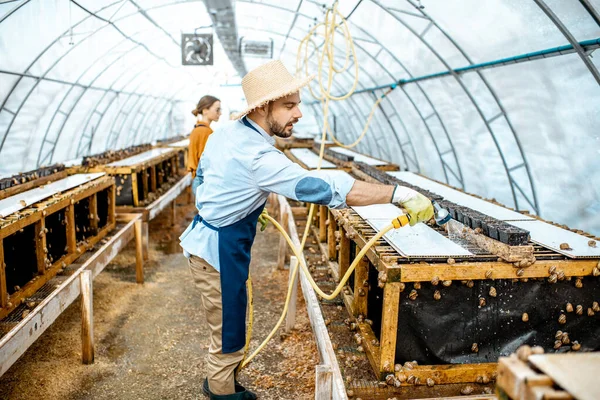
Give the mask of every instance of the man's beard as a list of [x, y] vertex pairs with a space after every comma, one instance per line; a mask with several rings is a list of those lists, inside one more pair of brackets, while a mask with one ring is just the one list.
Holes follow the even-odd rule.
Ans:
[[298, 119], [291, 120], [291, 121], [284, 125], [279, 124], [278, 122], [274, 120], [270, 112], [267, 116], [266, 121], [272, 134], [278, 137], [282, 138], [286, 138], [291, 136], [292, 132], [290, 129], [289, 133], [285, 131], [286, 127], [291, 123], [295, 123], [298, 122]]

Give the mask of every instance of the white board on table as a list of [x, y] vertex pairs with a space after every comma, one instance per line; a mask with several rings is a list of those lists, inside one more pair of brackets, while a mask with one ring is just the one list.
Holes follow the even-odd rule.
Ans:
[[392, 176], [414, 185], [430, 191], [444, 197], [447, 200], [472, 209], [502, 221], [535, 220], [532, 217], [510, 210], [506, 208], [475, 197], [465, 193], [449, 187], [408, 171], [392, 171], [387, 173]]
[[[290, 151], [292, 155], [293, 155], [310, 169], [316, 169], [318, 166], [319, 156], [310, 150], [305, 148], [291, 148]], [[338, 167], [336, 165], [326, 160], [322, 160], [321, 167], [323, 169], [334, 169]]]
[[[585, 257], [600, 257], [600, 242], [597, 242], [597, 247], [593, 247], [589, 246], [590, 239], [584, 236], [538, 220], [530, 221], [511, 221], [510, 224], [526, 230], [530, 232], [530, 237], [533, 242], [548, 248], [572, 258]], [[560, 244], [567, 243], [572, 250], [560, 250]]]
[[166, 145], [169, 147], [177, 148], [184, 147], [189, 147], [190, 139], [188, 138]]
[[376, 159], [348, 149], [341, 147], [332, 147], [328, 149], [341, 154], [342, 154], [354, 157], [354, 161], [358, 162], [362, 162], [368, 165], [375, 166], [388, 165], [388, 163], [384, 161]]
[[32, 189], [16, 195], [0, 200], [0, 217], [5, 217], [20, 210], [40, 201], [50, 197], [55, 194], [60, 193], [81, 185], [106, 174], [100, 171], [100, 173], [78, 174], [72, 175], [55, 182], [47, 184], [45, 186]]
[[127, 158], [107, 164], [108, 167], [122, 167], [133, 166], [150, 160], [154, 158], [169, 152], [173, 152], [173, 149], [167, 148], [157, 148], [141, 153], [128, 158]]
[[[465, 256], [473, 255], [472, 253], [458, 245], [425, 224], [419, 223], [413, 227], [407, 226], [389, 231], [383, 236], [390, 245], [402, 255], [408, 257], [418, 257], [437, 256], [442, 257]], [[353, 208], [364, 220], [376, 230], [380, 231], [391, 223], [392, 219], [404, 213], [401, 209], [391, 204], [381, 204], [377, 205], [354, 207]]]

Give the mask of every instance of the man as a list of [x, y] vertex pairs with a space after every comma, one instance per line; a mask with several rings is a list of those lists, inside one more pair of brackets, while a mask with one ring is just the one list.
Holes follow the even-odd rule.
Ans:
[[294, 124], [301, 118], [299, 90], [313, 78], [295, 79], [279, 61], [272, 61], [253, 70], [243, 78], [242, 85], [248, 104], [244, 117], [218, 128], [209, 139], [196, 173], [202, 182], [196, 192], [196, 203], [199, 213], [180, 238], [195, 282], [202, 293], [202, 300], [210, 330], [211, 339], [207, 363], [207, 378], [204, 383], [204, 391], [212, 399], [256, 399], [256, 395], [235, 382], [234, 371], [242, 359], [245, 345], [246, 289], [251, 248], [255, 235], [257, 222], [269, 194], [274, 192], [295, 200], [320, 204], [335, 208], [393, 202], [402, 204], [411, 214], [411, 224], [428, 220], [433, 216], [433, 207], [428, 199], [409, 188], [372, 184], [355, 180], [349, 176], [335, 175], [322, 171], [306, 171], [274, 147], [274, 136], [289, 137]]

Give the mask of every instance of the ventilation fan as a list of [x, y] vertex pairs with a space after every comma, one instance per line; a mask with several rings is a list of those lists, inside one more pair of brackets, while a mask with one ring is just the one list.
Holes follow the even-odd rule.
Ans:
[[182, 34], [182, 40], [181, 44], [182, 54], [182, 65], [213, 65], [213, 34]]

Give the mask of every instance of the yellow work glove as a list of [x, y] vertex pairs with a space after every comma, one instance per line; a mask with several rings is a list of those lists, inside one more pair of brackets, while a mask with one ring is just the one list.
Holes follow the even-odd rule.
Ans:
[[430, 200], [419, 192], [416, 196], [402, 203], [402, 205], [407, 211], [410, 217], [410, 225], [413, 226], [420, 222], [426, 222], [434, 217], [434, 211], [433, 206]]
[[432, 203], [428, 198], [416, 191], [403, 186], [396, 186], [395, 190], [394, 190], [392, 202], [395, 203], [400, 203], [404, 209], [406, 209], [410, 218], [410, 225], [413, 226], [420, 222], [426, 222], [434, 217], [434, 211]]
[[268, 222], [268, 218], [267, 220], [266, 216], [269, 216], [268, 212], [266, 208], [264, 208], [260, 215], [258, 219], [258, 221], [261, 225], [260, 231], [262, 232], [263, 231], [266, 229]]

